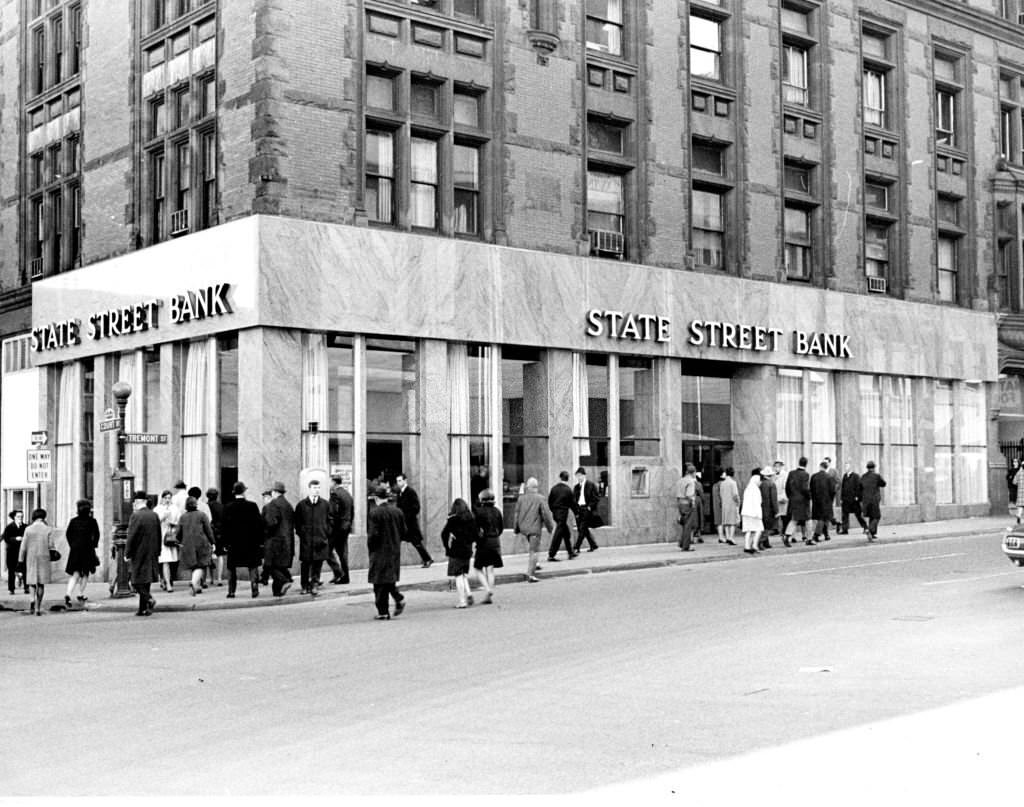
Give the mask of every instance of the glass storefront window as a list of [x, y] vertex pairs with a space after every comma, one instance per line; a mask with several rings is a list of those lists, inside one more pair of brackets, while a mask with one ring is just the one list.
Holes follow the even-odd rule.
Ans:
[[964, 383], [961, 389], [960, 404], [957, 421], [959, 432], [960, 450], [957, 454], [956, 473], [957, 477], [958, 503], [963, 504], [984, 503], [988, 501], [987, 466], [986, 454], [987, 450], [987, 433], [986, 401], [984, 385], [979, 383]]
[[[415, 341], [392, 339], [368, 339], [366, 343], [366, 409], [367, 431], [365, 461], [368, 480], [380, 479], [389, 484], [394, 484], [396, 475], [417, 467], [417, 434], [418, 412], [417, 385], [417, 351]], [[352, 475], [351, 458], [347, 466], [339, 469], [343, 475]]]
[[954, 502], [953, 479], [953, 458], [954, 454], [953, 431], [954, 406], [953, 401], [953, 385], [947, 381], [936, 381], [934, 390], [935, 454], [935, 473], [936, 501], [940, 504], [950, 504]]
[[536, 477], [541, 484], [546, 484], [547, 458], [547, 386], [546, 369], [539, 349], [503, 347], [501, 362], [502, 426], [503, 447], [502, 454], [502, 502], [506, 527], [513, 528], [516, 499], [525, 488], [526, 479]]
[[182, 478], [186, 485], [204, 488], [211, 482], [204, 478], [206, 473], [206, 444], [209, 427], [207, 420], [211, 355], [209, 340], [203, 339], [185, 344], [185, 370], [182, 394]]
[[[55, 440], [55, 461], [56, 505], [49, 514], [48, 520], [51, 526], [63, 527], [74, 514], [74, 503], [80, 495], [77, 489], [75, 461], [76, 422], [81, 414], [80, 383], [80, 364], [66, 363], [57, 367], [56, 378], [58, 407]], [[26, 514], [26, 521], [30, 520], [30, 514]]]
[[682, 431], [686, 440], [727, 442], [732, 440], [731, 421], [731, 379], [719, 377], [684, 375], [682, 379]]
[[239, 416], [238, 397], [238, 339], [236, 334], [228, 334], [217, 337], [218, 374], [218, 420], [219, 458], [220, 474], [218, 484], [224, 500], [229, 498], [231, 488], [238, 479], [238, 420]]
[[777, 458], [781, 459], [789, 469], [797, 467], [798, 461], [803, 454], [803, 437], [804, 427], [803, 404], [803, 371], [781, 368], [778, 372], [778, 386], [776, 406], [777, 432]]
[[652, 358], [621, 356], [618, 363], [620, 438], [620, 452], [622, 456], [657, 456], [660, 452], [660, 443], [658, 432], [656, 396], [656, 382]]
[[875, 460], [878, 472], [886, 479], [887, 486], [882, 492], [884, 502], [893, 505], [908, 505], [916, 502], [916, 437], [912, 380], [908, 378], [888, 376], [858, 375], [859, 401], [861, 413], [861, 461], [855, 465], [861, 474], [867, 461]]
[[827, 456], [831, 458], [834, 468], [840, 460], [836, 435], [836, 411], [833, 379], [830, 373], [780, 368], [778, 374], [776, 409], [777, 421], [776, 434], [778, 458], [783, 460], [788, 468], [796, 468], [800, 456], [806, 456], [812, 469]]
[[450, 344], [448, 354], [450, 422], [450, 499], [461, 498], [474, 507], [479, 492], [491, 486], [490, 476], [491, 458], [490, 444], [493, 426], [493, 393], [494, 349], [489, 345], [465, 344]]

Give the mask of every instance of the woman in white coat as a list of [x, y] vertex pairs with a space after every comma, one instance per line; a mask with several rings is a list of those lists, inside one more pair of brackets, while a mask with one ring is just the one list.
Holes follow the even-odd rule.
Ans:
[[761, 470], [759, 466], [751, 472], [750, 479], [743, 493], [742, 504], [740, 513], [744, 535], [744, 552], [750, 554], [756, 554], [759, 539], [764, 527], [762, 520], [762, 497], [760, 489], [761, 477]]
[[172, 564], [176, 564], [179, 559], [179, 546], [176, 542], [178, 521], [182, 515], [172, 503], [172, 491], [164, 490], [161, 494], [159, 502], [154, 509], [160, 519], [162, 542], [160, 554], [158, 558], [162, 571], [160, 583], [161, 589], [169, 592], [173, 592], [174, 577]]

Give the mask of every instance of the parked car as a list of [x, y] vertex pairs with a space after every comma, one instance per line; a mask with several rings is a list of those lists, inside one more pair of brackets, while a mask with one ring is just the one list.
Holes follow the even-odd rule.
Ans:
[[1002, 547], [1003, 551], [1012, 562], [1019, 566], [1024, 566], [1024, 525], [1016, 525], [1015, 527], [1008, 529], [1003, 538]]

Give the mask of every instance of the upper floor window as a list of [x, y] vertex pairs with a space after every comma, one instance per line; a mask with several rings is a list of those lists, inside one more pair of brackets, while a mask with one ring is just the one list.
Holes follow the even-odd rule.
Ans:
[[1024, 146], [1022, 146], [1022, 127], [1024, 108], [1021, 102], [1021, 78], [1015, 74], [1001, 74], [999, 84], [1000, 116], [999, 139], [999, 156], [1009, 162], [1016, 164], [1024, 164]]
[[148, 11], [149, 31], [153, 31], [213, 2], [215, 0], [146, 0]]
[[808, 53], [806, 49], [798, 45], [785, 44], [783, 48], [783, 74], [782, 78], [784, 95], [784, 100], [789, 103], [804, 105], [808, 105]]
[[811, 276], [811, 259], [813, 242], [812, 223], [812, 212], [808, 208], [787, 203], [784, 209], [785, 237], [785, 262], [786, 276], [791, 279], [808, 280]]
[[722, 71], [722, 22], [705, 17], [691, 14], [689, 23], [690, 43], [690, 75], [719, 81], [723, 79]]
[[782, 30], [782, 81], [784, 102], [807, 107], [813, 107], [813, 86], [812, 75], [814, 71], [813, 58], [817, 43], [816, 29], [818, 12], [815, 6], [799, 3], [792, 0], [783, 0], [780, 10], [780, 15]]
[[49, 5], [53, 11], [33, 26], [29, 34], [28, 74], [30, 95], [36, 95], [78, 74], [81, 68], [81, 6], [79, 2], [69, 3], [55, 1]]
[[935, 85], [935, 143], [955, 148], [962, 148], [960, 131], [962, 126], [960, 109], [962, 85], [960, 75], [960, 60], [957, 56], [936, 52], [933, 65]]
[[948, 236], [940, 236], [937, 241], [937, 267], [938, 273], [937, 282], [939, 300], [946, 302], [956, 302], [958, 298], [958, 279], [960, 239]]
[[624, 175], [590, 168], [587, 175], [587, 223], [591, 238], [591, 253], [619, 258], [625, 256], [625, 220]]
[[885, 129], [894, 129], [892, 106], [892, 80], [895, 70], [895, 60], [892, 52], [894, 44], [892, 35], [866, 28], [862, 33], [861, 43], [862, 51], [862, 104], [865, 124]]
[[365, 194], [365, 202], [368, 218], [372, 221], [388, 224], [394, 223], [394, 136], [392, 132], [368, 129], [366, 133], [365, 161], [366, 167]]
[[586, 0], [586, 43], [588, 48], [618, 56], [623, 55], [623, 15], [622, 0]]
[[725, 191], [718, 189], [707, 189], [695, 188], [691, 195], [693, 222], [692, 245], [696, 266], [720, 269], [724, 268], [725, 222]]

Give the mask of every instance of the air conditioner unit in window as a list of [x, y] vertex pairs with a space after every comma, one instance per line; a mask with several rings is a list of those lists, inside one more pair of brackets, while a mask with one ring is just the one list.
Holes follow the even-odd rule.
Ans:
[[39, 278], [43, 276], [43, 257], [35, 258], [30, 260], [30, 270], [31, 278], [34, 279]]
[[867, 276], [868, 286], [868, 291], [876, 293], [886, 293], [887, 289], [887, 281], [885, 277], [879, 277]]
[[174, 236], [184, 234], [188, 232], [189, 225], [188, 218], [188, 209], [183, 209], [171, 213], [171, 235]]
[[591, 254], [609, 256], [620, 258], [624, 255], [624, 234], [615, 231], [599, 230], [590, 230]]

